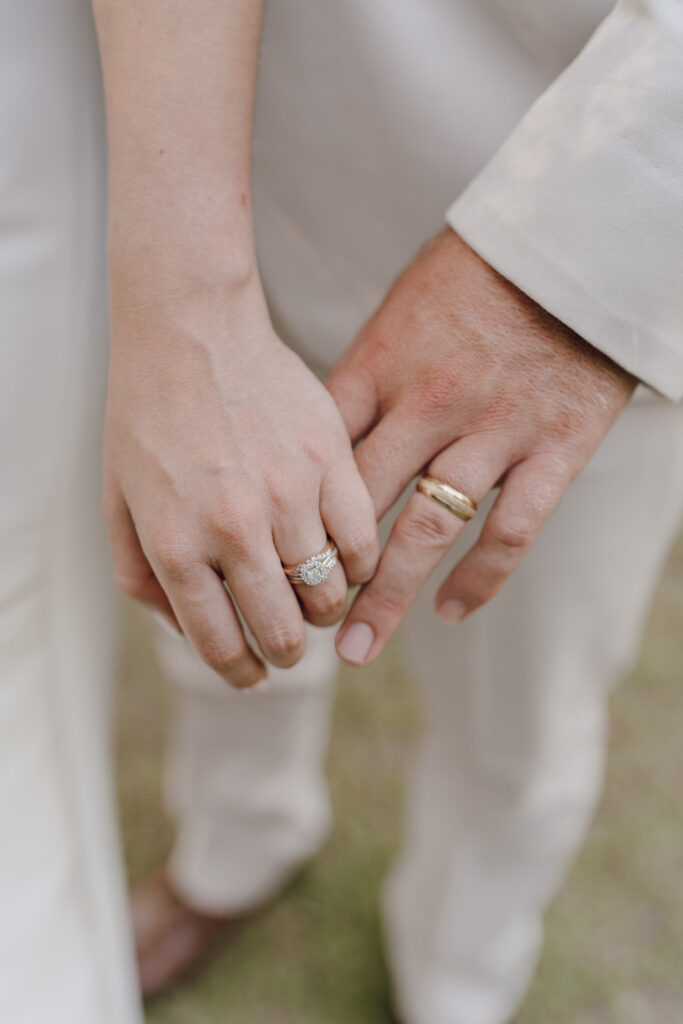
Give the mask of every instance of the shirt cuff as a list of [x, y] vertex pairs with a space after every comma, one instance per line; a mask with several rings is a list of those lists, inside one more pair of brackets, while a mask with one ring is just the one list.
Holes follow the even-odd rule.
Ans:
[[448, 210], [447, 222], [488, 263], [558, 319], [642, 381], [671, 399], [683, 398], [683, 166], [683, 130], [673, 113], [683, 111], [683, 29], [682, 4], [661, 2], [618, 5], [579, 57], [534, 105], [501, 149]]

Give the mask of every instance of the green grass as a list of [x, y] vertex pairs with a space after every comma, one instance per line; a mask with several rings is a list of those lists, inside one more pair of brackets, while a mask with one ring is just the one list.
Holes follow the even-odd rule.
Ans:
[[[673, 553], [662, 579], [639, 665], [613, 699], [612, 740], [606, 792], [591, 834], [563, 892], [548, 916], [546, 945], [538, 975], [516, 1024], [676, 1024], [683, 1019], [683, 696], [679, 666], [683, 649], [683, 541]], [[331, 840], [319, 858], [279, 901], [250, 924], [236, 941], [215, 955], [199, 978], [149, 1008], [148, 1024], [387, 1024], [388, 985], [382, 958], [377, 913], [378, 888], [398, 845], [402, 783], [417, 725], [408, 682], [394, 651], [377, 667], [365, 673], [342, 671], [329, 768], [337, 822]], [[171, 830], [160, 809], [161, 760], [168, 700], [152, 658], [144, 624], [133, 613], [120, 704], [120, 785], [126, 852], [130, 875], [134, 880], [162, 859], [171, 841]]]

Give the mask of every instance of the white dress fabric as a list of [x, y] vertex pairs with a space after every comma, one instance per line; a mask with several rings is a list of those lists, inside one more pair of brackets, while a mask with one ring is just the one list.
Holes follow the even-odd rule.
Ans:
[[83, 0], [0, 2], [0, 903], [0, 1020], [7, 1024], [137, 1024], [140, 1019], [111, 787], [109, 716], [116, 638], [116, 610], [105, 534], [100, 514], [100, 447], [107, 351], [104, 245], [104, 153], [103, 108], [96, 44], [89, 7]]
[[[577, 54], [611, 4], [549, 0], [290, 0], [267, 6], [254, 153], [259, 256], [276, 322], [287, 339], [320, 369], [333, 362], [413, 252], [448, 218], [487, 259], [591, 340], [666, 395], [680, 395], [680, 342], [676, 321], [681, 204], [675, 201], [681, 64], [676, 55], [681, 6], [679, 2], [625, 3], [543, 101], [524, 114]], [[95, 40], [87, 0], [8, 0], [0, 5], [0, 776], [0, 1020], [20, 1024], [136, 1024], [140, 1020], [112, 808], [107, 724], [117, 623], [99, 509], [99, 451], [105, 360], [103, 109]], [[446, 627], [432, 613], [430, 583], [403, 631], [426, 711], [426, 726], [413, 784], [404, 851], [385, 892], [386, 931], [397, 996], [406, 1024], [504, 1024], [523, 994], [539, 948], [542, 913], [585, 830], [600, 789], [607, 691], [635, 651], [649, 598], [683, 505], [683, 410], [643, 389], [567, 496], [526, 562], [491, 604], [460, 627]], [[227, 692], [179, 642], [163, 639], [161, 655], [179, 694], [168, 790], [180, 830], [172, 868], [187, 896], [208, 909], [245, 909], [275, 890], [323, 841], [331, 822], [323, 771], [334, 663], [329, 633], [317, 633], [301, 666], [274, 676], [271, 691], [248, 698]], [[586, 149], [586, 101], [594, 126], [612, 109], [614, 75], [624, 80], [636, 52], [650, 71], [633, 79], [630, 132], [620, 132], [610, 116], [594, 152]], [[538, 166], [525, 165], [526, 146]]]

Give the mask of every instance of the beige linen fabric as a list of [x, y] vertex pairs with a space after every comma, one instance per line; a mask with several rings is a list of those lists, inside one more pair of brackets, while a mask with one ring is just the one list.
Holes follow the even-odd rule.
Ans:
[[[403, 639], [423, 707], [424, 729], [412, 777], [403, 851], [384, 896], [385, 933], [399, 1005], [410, 1024], [506, 1024], [524, 994], [540, 949], [543, 913], [583, 837], [600, 794], [607, 737], [608, 692], [637, 654], [643, 624], [660, 568], [677, 529], [683, 505], [683, 408], [653, 398], [633, 402], [566, 496], [525, 562], [491, 603], [457, 628], [440, 622], [432, 610], [438, 581], [476, 535], [477, 520], [467, 527], [441, 571], [422, 593], [406, 622]], [[325, 786], [324, 759], [334, 662], [332, 636], [319, 634], [298, 668], [273, 673], [270, 690], [248, 697], [225, 690], [179, 639], [159, 636], [165, 673], [178, 684], [168, 780], [170, 810], [180, 826], [171, 869], [177, 885], [190, 901], [208, 911], [242, 910], [267, 898], [319, 848], [329, 826], [330, 812]]]
[[[504, 1024], [524, 992], [539, 949], [542, 913], [586, 829], [599, 792], [605, 745], [605, 695], [636, 649], [654, 580], [680, 520], [683, 440], [680, 409], [643, 390], [568, 495], [526, 563], [491, 606], [460, 627], [444, 627], [432, 613], [430, 584], [408, 620], [406, 645], [430, 713], [417, 767], [403, 855], [386, 892], [385, 919], [397, 994], [410, 1024]], [[267, 10], [255, 138], [255, 186], [260, 262], [276, 321], [289, 341], [324, 373], [421, 243], [440, 227], [444, 213], [495, 266], [505, 220], [475, 213], [504, 194], [503, 156], [494, 155], [510, 132], [518, 164], [524, 167], [525, 112], [572, 60], [612, 4], [465, 0], [314, 4], [309, 0], [292, 0]], [[179, 888], [205, 909], [233, 909], [268, 896], [317, 849], [329, 823], [322, 768], [333, 652], [318, 641], [299, 668], [275, 680], [270, 692], [253, 697], [264, 714], [219, 688], [192, 659], [184, 660], [169, 771], [169, 800], [181, 828], [172, 866]], [[549, 157], [546, 187], [523, 192], [524, 209], [539, 210], [528, 245], [501, 244], [505, 272], [523, 287], [543, 283], [542, 299], [561, 316], [564, 283], [551, 260], [533, 264], [527, 250], [540, 239], [561, 248], [545, 209], [557, 202], [566, 220], [581, 211], [573, 231], [588, 243], [595, 228], [594, 211], [578, 199], [593, 192], [589, 165], [558, 201]], [[609, 297], [659, 245], [661, 261], [678, 255], [673, 229], [590, 265], [581, 249], [567, 247], [577, 280]], [[657, 283], [648, 264], [651, 293], [638, 290], [625, 305], [621, 349], [593, 315], [587, 337], [633, 370], [634, 332], [626, 323], [640, 294], [642, 323], [663, 291], [673, 300], [669, 270]], [[672, 366], [655, 317], [649, 335], [640, 334], [638, 367], [646, 380], [673, 395]], [[618, 181], [658, 202], [651, 176], [640, 185], [641, 159], [634, 148], [628, 157], [613, 134], [603, 140]], [[610, 64], [589, 59], [576, 89], [585, 91], [594, 117], [620, 56], [613, 43]], [[575, 120], [564, 109], [546, 148], [565, 164], [573, 135], [584, 131], [585, 111], [577, 107]], [[655, 502], [631, 503], [631, 485], [644, 473]], [[171, 645], [163, 659], [171, 679], [179, 663]], [[594, 204], [604, 204], [605, 179], [596, 178]], [[670, 79], [682, 73], [667, 47]], [[646, 126], [654, 160], [658, 128]], [[577, 311], [590, 311], [590, 303], [575, 291]], [[674, 186], [668, 182], [661, 197], [664, 212]], [[298, 788], [280, 784], [283, 775], [300, 780]], [[451, 200], [474, 179], [460, 202]], [[243, 790], [248, 765], [249, 801]]]
[[[8, 0], [0, 5], [0, 546], [0, 896], [0, 1019], [15, 1024], [136, 1024], [140, 1021], [113, 818], [108, 757], [109, 688], [116, 625], [99, 504], [99, 443], [105, 356], [102, 103], [94, 35], [87, 0]], [[407, 635], [430, 716], [414, 786], [404, 855], [387, 892], [387, 932], [398, 995], [410, 1024], [501, 1024], [524, 989], [538, 946], [540, 913], [581, 836], [599, 788], [606, 688], [629, 658], [663, 554], [674, 534], [681, 504], [681, 410], [645, 392], [630, 408], [564, 503], [524, 567], [491, 606], [458, 630], [433, 618], [427, 593], [408, 623]], [[311, 361], [332, 362], [418, 245], [441, 226], [445, 208], [495, 158], [461, 206], [463, 232], [494, 261], [481, 196], [495, 204], [505, 160], [517, 174], [535, 112], [497, 158], [495, 152], [532, 104], [576, 54], [610, 4], [554, 0], [292, 0], [268, 4], [255, 143], [255, 187], [262, 268], [277, 321]], [[275, 889], [324, 839], [330, 815], [322, 772], [333, 664], [324, 633], [299, 669], [274, 680], [271, 692], [245, 698], [226, 692], [197, 665], [166, 649], [167, 670], [182, 685], [170, 788], [181, 828], [173, 864], [180, 884], [204, 906], [245, 907]], [[576, 288], [590, 341], [607, 350], [668, 394], [679, 394], [671, 356], [670, 280], [657, 252], [641, 245], [621, 246], [613, 266], [598, 252], [587, 264], [574, 227], [565, 247], [578, 279], [605, 280], [604, 300], [619, 306], [619, 265], [630, 283], [623, 337]], [[681, 63], [674, 61], [678, 3], [626, 4], [600, 37], [615, 68], [640, 27], [661, 57], [656, 90], [640, 107], [655, 118], [643, 153], [667, 171], [674, 141], [656, 101], [666, 93], [676, 103]], [[552, 274], [558, 235], [547, 229], [547, 203], [557, 187], [548, 167], [536, 216], [521, 202], [497, 225], [505, 271], [552, 306], [565, 284]], [[636, 189], [640, 148], [607, 131], [596, 162], [564, 202], [584, 218], [591, 169], [608, 166], [655, 206], [654, 176]], [[670, 247], [672, 176], [664, 172], [662, 224], [649, 243]], [[605, 85], [590, 54], [581, 88], [599, 106]], [[526, 228], [547, 258], [545, 270], [521, 245]], [[563, 119], [567, 145], [583, 123], [579, 107]], [[643, 509], [629, 499], [634, 476], [653, 499]], [[613, 205], [602, 231], [618, 223], [619, 209]], [[521, 238], [514, 268], [509, 238]]]

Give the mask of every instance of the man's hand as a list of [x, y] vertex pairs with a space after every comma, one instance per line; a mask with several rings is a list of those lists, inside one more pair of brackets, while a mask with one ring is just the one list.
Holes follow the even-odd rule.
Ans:
[[[628, 401], [637, 381], [495, 272], [449, 228], [429, 243], [390, 291], [388, 297], [334, 369], [328, 383], [354, 442], [364, 437], [355, 457], [381, 518], [413, 476], [423, 471], [453, 486], [478, 502], [496, 485], [502, 488], [476, 544], [454, 569], [437, 594], [437, 611], [447, 621], [457, 622], [494, 596], [533, 544], [548, 517]], [[348, 663], [365, 664], [375, 659], [464, 524], [435, 501], [416, 492], [396, 521], [373, 580], [362, 589], [337, 637], [337, 651]]]

